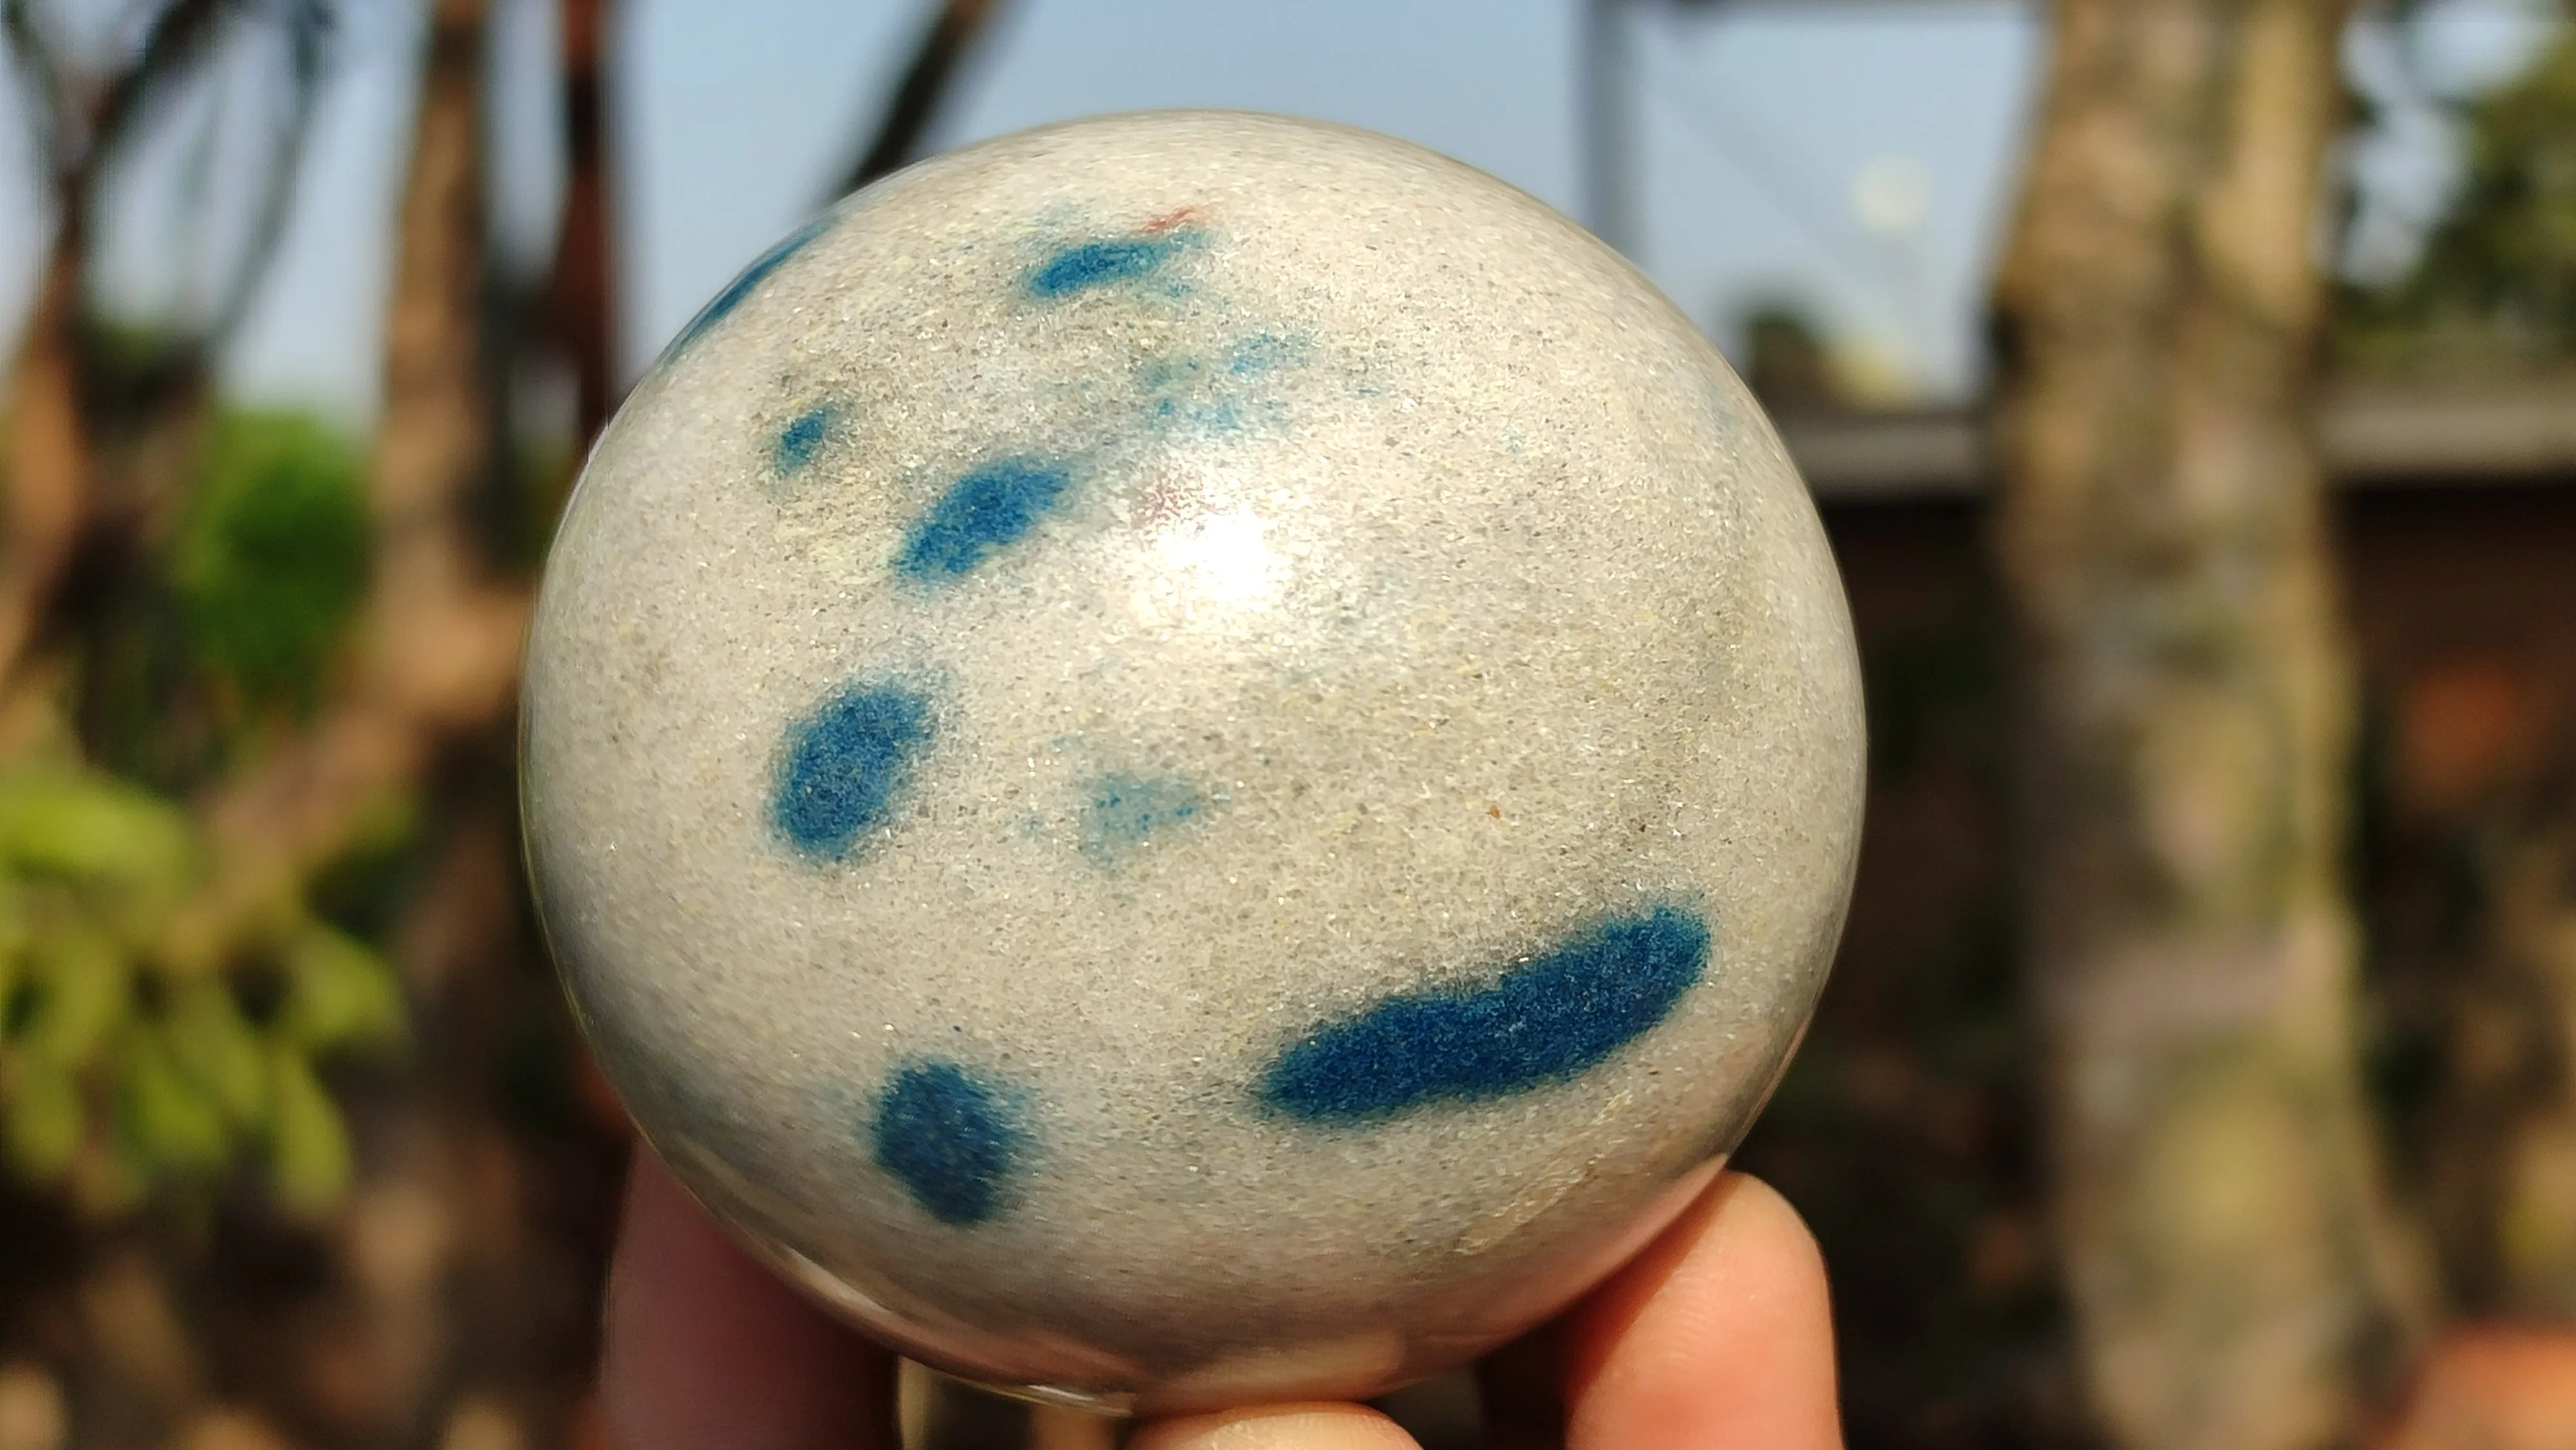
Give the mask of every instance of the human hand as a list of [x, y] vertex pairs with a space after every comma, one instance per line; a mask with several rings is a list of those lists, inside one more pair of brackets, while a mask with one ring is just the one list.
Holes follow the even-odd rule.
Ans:
[[[1820, 1255], [1792, 1208], [1758, 1179], [1726, 1173], [1627, 1267], [1556, 1320], [1485, 1363], [1487, 1433], [1498, 1450], [1563, 1445], [1570, 1450], [1657, 1450], [1715, 1446], [1826, 1450], [1840, 1445], [1826, 1285]], [[808, 1303], [725, 1239], [651, 1155], [639, 1153], [609, 1286], [601, 1394], [616, 1450], [890, 1450], [895, 1445], [893, 1355]], [[1253, 1407], [1139, 1426], [1129, 1450], [1414, 1450], [1415, 1442], [1387, 1417], [1356, 1403]]]

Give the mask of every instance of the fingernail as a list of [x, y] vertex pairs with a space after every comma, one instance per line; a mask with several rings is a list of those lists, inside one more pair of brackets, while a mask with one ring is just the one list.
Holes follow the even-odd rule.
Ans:
[[1131, 1441], [1129, 1450], [1420, 1450], [1416, 1442], [1390, 1419], [1359, 1405], [1293, 1405], [1186, 1418], [1148, 1426]]

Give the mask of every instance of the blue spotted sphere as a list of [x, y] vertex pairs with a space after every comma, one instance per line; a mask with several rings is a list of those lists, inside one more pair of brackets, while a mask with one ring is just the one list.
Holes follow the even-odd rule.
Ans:
[[1813, 507], [1767, 421], [1697, 330], [1621, 259], [1543, 205], [1462, 165], [1383, 137], [1276, 117], [1174, 112], [1089, 121], [1007, 137], [919, 165], [855, 195], [760, 259], [705, 307], [636, 389], [586, 466], [551, 554], [525, 665], [525, 829], [542, 915], [590, 1042], [652, 1147], [747, 1246], [872, 1335], [947, 1372], [1072, 1404], [1158, 1414], [1285, 1398], [1369, 1396], [1479, 1354], [1558, 1311], [1668, 1223], [1738, 1141], [1801, 1033], [1841, 928], [1861, 816], [1863, 730], [1848, 613]]

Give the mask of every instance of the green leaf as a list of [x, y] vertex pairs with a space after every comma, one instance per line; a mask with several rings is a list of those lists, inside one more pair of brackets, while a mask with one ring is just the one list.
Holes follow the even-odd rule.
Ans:
[[107, 777], [27, 773], [0, 780], [0, 857], [27, 872], [73, 879], [175, 887], [185, 879], [191, 859], [191, 833], [186, 816], [168, 802], [144, 790]]
[[271, 1133], [271, 1161], [274, 1190], [281, 1207], [298, 1215], [320, 1217], [337, 1208], [345, 1197], [352, 1174], [352, 1150], [340, 1114], [301, 1053], [279, 1046], [270, 1053], [273, 1113]]
[[16, 879], [0, 874], [0, 963], [15, 958], [32, 936], [26, 891]]
[[2450, 190], [2447, 213], [2426, 237], [2410, 275], [2373, 289], [2347, 287], [2340, 299], [2330, 340], [2336, 360], [2349, 368], [2462, 378], [2562, 365], [2576, 358], [2576, 31], [2562, 31], [2523, 72], [2457, 108], [2460, 172]]
[[210, 1172], [224, 1167], [233, 1145], [221, 1105], [205, 1086], [193, 1080], [181, 1067], [162, 1030], [156, 1025], [139, 1025], [124, 1037], [116, 1096], [118, 1121], [126, 1140], [154, 1175], [173, 1172]]
[[330, 928], [316, 925], [308, 927], [289, 948], [284, 965], [289, 989], [279, 1025], [290, 1041], [316, 1053], [338, 1048], [383, 1044], [400, 1039], [406, 1015], [400, 986], [388, 964], [363, 945]]
[[41, 1184], [54, 1182], [70, 1165], [84, 1137], [84, 1114], [78, 1086], [71, 1071], [57, 1063], [24, 1054], [15, 1054], [0, 1063], [0, 1135], [4, 1135], [10, 1164], [26, 1180]]
[[8, 1040], [20, 1018], [18, 992], [25, 978], [22, 943], [10, 942], [0, 948], [0, 1041]]
[[200, 981], [178, 989], [165, 1028], [174, 1058], [193, 1080], [203, 1086], [236, 1130], [255, 1131], [265, 1127], [269, 1109], [269, 1073], [258, 1033], [240, 1012], [229, 989], [220, 982]]
[[111, 1032], [125, 1021], [131, 1010], [128, 961], [105, 938], [87, 930], [74, 929], [47, 934], [32, 945], [28, 960], [35, 1000], [20, 1043], [26, 1051], [67, 1070], [75, 1070], [90, 1062]]
[[360, 456], [350, 443], [313, 420], [295, 414], [232, 412], [220, 419], [209, 452], [207, 472], [173, 538], [169, 567], [190, 642], [200, 662], [253, 698], [309, 707], [331, 653], [362, 600], [368, 569], [370, 528]]

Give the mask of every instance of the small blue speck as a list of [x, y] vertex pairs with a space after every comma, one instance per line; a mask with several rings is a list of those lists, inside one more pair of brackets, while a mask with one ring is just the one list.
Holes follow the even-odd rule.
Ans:
[[740, 305], [767, 278], [799, 250], [827, 230], [835, 219], [829, 213], [810, 221], [751, 263], [699, 311], [665, 350], [664, 358], [676, 355]]
[[1199, 358], [1186, 355], [1169, 355], [1156, 358], [1144, 365], [1139, 376], [1140, 383], [1149, 391], [1159, 392], [1185, 385], [1205, 369]]
[[1028, 276], [1027, 288], [1037, 298], [1053, 300], [1094, 288], [1141, 278], [1155, 271], [1180, 249], [1180, 236], [1163, 237], [1134, 237], [1081, 243], [1058, 250]]
[[1003, 1187], [1025, 1138], [1005, 1097], [954, 1062], [934, 1061], [905, 1067], [894, 1075], [875, 1114], [871, 1136], [877, 1163], [898, 1179], [925, 1213], [950, 1226], [972, 1226], [991, 1218], [1002, 1206]]
[[902, 573], [920, 580], [937, 581], [965, 574], [996, 550], [1018, 540], [1064, 498], [1072, 479], [1064, 465], [1023, 458], [986, 463], [959, 478], [910, 529], [896, 563]]
[[1234, 376], [1246, 378], [1263, 376], [1297, 360], [1302, 349], [1299, 344], [1276, 334], [1264, 332], [1245, 338], [1232, 349], [1227, 368]]
[[1082, 819], [1082, 851], [1098, 864], [1111, 865], [1157, 832], [1197, 817], [1205, 807], [1204, 798], [1189, 781], [1111, 773], [1092, 782]]
[[899, 685], [877, 684], [852, 686], [791, 727], [773, 806], [773, 822], [784, 839], [808, 855], [831, 859], [845, 858], [865, 832], [881, 823], [912, 762], [931, 738], [931, 714], [927, 696]]
[[1710, 947], [1709, 929], [1693, 913], [1666, 906], [1644, 916], [1616, 920], [1514, 969], [1484, 988], [1404, 994], [1318, 1031], [1288, 1049], [1264, 1076], [1258, 1095], [1269, 1106], [1306, 1122], [1349, 1123], [1383, 1119], [1431, 1102], [1490, 1100], [1573, 1078], [1657, 1024], [1700, 978]]
[[814, 408], [796, 417], [782, 429], [773, 447], [773, 458], [779, 472], [786, 473], [801, 470], [813, 461], [828, 437], [836, 416], [835, 410], [827, 406]]

